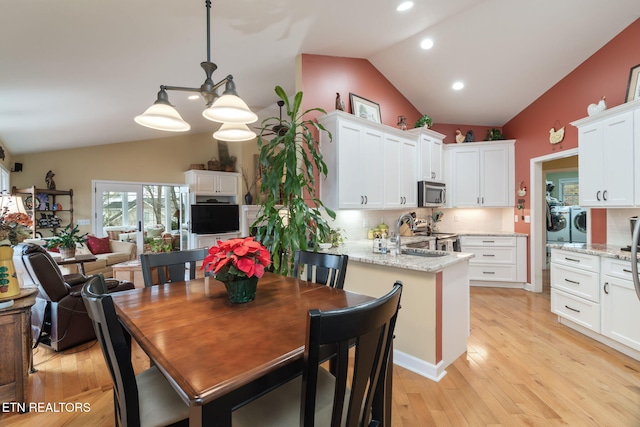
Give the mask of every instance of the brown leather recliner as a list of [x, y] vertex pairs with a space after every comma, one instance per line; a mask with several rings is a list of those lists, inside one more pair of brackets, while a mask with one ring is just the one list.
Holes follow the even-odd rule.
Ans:
[[[31, 311], [32, 336], [35, 348], [41, 342], [56, 351], [61, 351], [96, 338], [92, 322], [88, 316], [81, 295], [81, 288], [89, 278], [79, 274], [75, 274], [63, 276], [56, 262], [44, 248], [32, 243], [22, 243], [14, 247], [14, 265], [17, 272], [21, 273], [25, 286], [36, 284], [39, 291]], [[108, 278], [107, 282], [109, 293], [113, 292], [134, 289], [134, 284]]]

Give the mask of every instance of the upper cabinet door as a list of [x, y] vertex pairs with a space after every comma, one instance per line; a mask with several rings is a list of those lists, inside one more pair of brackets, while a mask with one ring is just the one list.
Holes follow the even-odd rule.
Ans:
[[479, 159], [480, 161], [481, 205], [487, 207], [498, 207], [513, 206], [515, 196], [513, 166], [514, 162], [513, 155], [510, 155], [508, 146], [500, 146], [494, 147], [481, 147]]
[[[419, 141], [419, 152], [420, 156], [419, 169], [419, 180], [426, 181], [444, 181], [443, 172], [443, 137], [431, 135], [432, 131], [422, 130]], [[426, 132], [430, 132], [430, 134], [426, 134]]]
[[581, 206], [606, 207], [622, 207], [634, 205], [634, 133], [633, 112], [627, 112], [598, 121], [579, 127], [579, 166], [580, 202]]
[[446, 149], [448, 156], [448, 165], [451, 169], [448, 185], [449, 206], [454, 207], [513, 207], [515, 203], [515, 159], [514, 148], [515, 140], [504, 140], [506, 141], [483, 142], [464, 144], [450, 144]]

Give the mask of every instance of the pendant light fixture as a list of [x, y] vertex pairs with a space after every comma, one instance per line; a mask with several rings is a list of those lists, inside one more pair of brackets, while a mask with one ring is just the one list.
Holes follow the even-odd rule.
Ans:
[[[164, 131], [181, 132], [190, 130], [190, 126], [181, 116], [175, 108], [169, 101], [167, 92], [169, 90], [200, 93], [206, 101], [207, 108], [203, 111], [203, 115], [206, 119], [223, 124], [220, 129], [213, 135], [218, 139], [230, 141], [242, 141], [251, 139], [257, 136], [245, 124], [257, 122], [257, 115], [251, 111], [245, 102], [238, 96], [232, 75], [228, 75], [218, 83], [213, 83], [212, 76], [218, 66], [210, 61], [210, 18], [211, 0], [206, 0], [205, 4], [207, 11], [207, 61], [200, 64], [206, 74], [206, 78], [203, 84], [198, 88], [193, 88], [161, 85], [155, 103], [142, 114], [133, 119], [139, 124], [150, 128]], [[216, 90], [225, 84], [225, 89], [222, 95], [218, 95]], [[243, 139], [224, 139], [234, 137]]]

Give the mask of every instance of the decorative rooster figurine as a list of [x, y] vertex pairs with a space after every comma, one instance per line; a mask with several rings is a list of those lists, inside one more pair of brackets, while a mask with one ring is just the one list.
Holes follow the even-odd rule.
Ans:
[[562, 127], [558, 130], [557, 131], [552, 127], [549, 132], [550, 134], [549, 140], [551, 144], [556, 144], [562, 141], [563, 140], [565, 131], [565, 127]]

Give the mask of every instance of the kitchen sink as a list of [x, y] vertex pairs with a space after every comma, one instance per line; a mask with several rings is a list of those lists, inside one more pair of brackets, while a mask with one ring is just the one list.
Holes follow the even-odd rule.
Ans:
[[428, 257], [432, 258], [437, 257], [442, 257], [450, 254], [449, 252], [441, 251], [422, 251], [414, 249], [408, 248], [401, 250], [401, 254], [415, 256]]
[[430, 245], [430, 241], [418, 241], [420, 242], [415, 242], [406, 244], [406, 247], [409, 248], [428, 248]]

